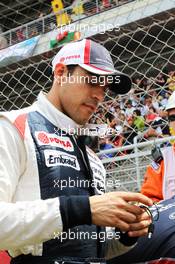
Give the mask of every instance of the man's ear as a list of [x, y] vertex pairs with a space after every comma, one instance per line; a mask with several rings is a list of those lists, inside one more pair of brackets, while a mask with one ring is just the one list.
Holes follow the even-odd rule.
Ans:
[[67, 70], [67, 66], [61, 63], [58, 63], [55, 67], [54, 72], [54, 76], [55, 78], [63, 76], [64, 72], [68, 71]]

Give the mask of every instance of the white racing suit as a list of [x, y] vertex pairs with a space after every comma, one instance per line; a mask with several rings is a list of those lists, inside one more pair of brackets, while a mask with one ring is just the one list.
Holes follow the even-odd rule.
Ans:
[[65, 132], [67, 128], [77, 129], [78, 125], [68, 117], [56, 109], [47, 99], [45, 95], [41, 92], [38, 97], [38, 100], [31, 106], [23, 109], [0, 114], [0, 152], [1, 156], [0, 161], [0, 249], [7, 250], [12, 257], [12, 263], [17, 264], [38, 263], [36, 264], [69, 263], [95, 263], [104, 262], [105, 260], [124, 253], [130, 249], [130, 246], [125, 246], [119, 241], [117, 233], [113, 229], [106, 230], [91, 224], [91, 218], [89, 202], [89, 196], [95, 194], [101, 194], [104, 192], [105, 180], [105, 171], [101, 162], [92, 151], [87, 150], [89, 158], [90, 166], [92, 170], [93, 178], [89, 179], [88, 165], [85, 157], [80, 147], [78, 146], [76, 137]]

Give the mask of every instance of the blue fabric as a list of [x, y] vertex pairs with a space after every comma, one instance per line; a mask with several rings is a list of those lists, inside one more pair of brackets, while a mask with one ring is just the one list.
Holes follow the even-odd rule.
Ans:
[[[107, 143], [103, 144], [102, 144], [100, 148], [102, 150], [107, 150], [112, 149], [115, 147], [111, 144]], [[109, 154], [105, 154], [99, 157], [102, 159], [103, 158], [109, 158], [114, 157], [114, 153], [107, 153]]]
[[157, 215], [157, 211], [154, 205], [152, 208], [152, 212], [154, 216], [154, 223], [155, 227], [154, 232], [151, 239], [146, 238], [148, 237], [138, 238], [138, 244], [134, 248], [127, 253], [120, 256], [107, 262], [110, 264], [127, 264], [131, 263], [142, 262], [155, 259], [159, 259], [161, 257], [166, 257], [175, 258], [175, 197], [163, 201], [158, 204], [157, 205], [159, 213], [159, 218], [156, 222]]
[[[69, 135], [62, 135], [61, 130], [56, 127], [48, 120], [38, 112], [32, 112], [28, 114], [28, 123], [35, 147], [38, 166], [41, 199], [47, 199], [61, 196], [61, 204], [60, 209], [65, 231], [69, 231], [69, 234], [75, 234], [75, 240], [65, 234], [64, 239], [61, 240], [60, 236], [58, 235], [53, 239], [48, 241], [43, 244], [43, 254], [42, 258], [29, 255], [28, 256], [22, 255], [14, 259], [12, 263], [19, 263], [23, 264], [30, 263], [44, 263], [44, 259], [47, 258], [47, 264], [54, 258], [74, 258], [74, 262], [80, 258], [96, 258], [101, 257], [101, 246], [99, 251], [98, 241], [93, 238], [92, 234], [104, 230], [104, 228], [99, 229], [96, 225], [91, 225], [91, 216], [88, 198], [90, 195], [90, 190], [87, 179], [87, 169], [84, 163], [81, 152], [73, 137]], [[78, 235], [81, 233], [89, 233], [89, 239], [83, 239]], [[77, 206], [77, 201], [81, 199], [82, 196], [84, 196], [83, 200]], [[71, 188], [68, 180], [72, 181], [73, 185]], [[80, 182], [84, 182], [87, 184], [80, 186]], [[64, 186], [59, 185], [64, 182]], [[70, 226], [71, 228], [67, 230]]]
[[[38, 112], [29, 113], [28, 121], [32, 136], [35, 143], [39, 174], [41, 197], [43, 199], [53, 198], [61, 196], [63, 204], [64, 195], [66, 201], [69, 196], [70, 200], [72, 196], [90, 196], [88, 184], [82, 187], [79, 187], [80, 182], [86, 182], [86, 168], [82, 158], [82, 156], [76, 143], [70, 135], [62, 135], [61, 130], [56, 127], [48, 120]], [[43, 256], [57, 256], [62, 257], [66, 256], [75, 257], [97, 257], [97, 241], [92, 239], [65, 239], [62, 242], [58, 236], [57, 238], [46, 242], [44, 244]], [[97, 232], [96, 225], [81, 225], [77, 222], [75, 226], [70, 229], [73, 234], [73, 232], [78, 235], [82, 232]], [[53, 143], [45, 144], [41, 144], [40, 140], [38, 140], [38, 135], [36, 132], [46, 133], [46, 135], [54, 135], [50, 137]], [[46, 158], [46, 151], [56, 151], [56, 153], [62, 153], [62, 158], [66, 158], [68, 161], [72, 159], [75, 163], [66, 163], [60, 159], [55, 159], [57, 154]], [[71, 216], [79, 215], [83, 216], [82, 207], [75, 206], [71, 208], [67, 207], [68, 212], [61, 216], [63, 217], [71, 214], [72, 209], [78, 210]], [[54, 183], [65, 183], [65, 185], [62, 189]], [[68, 179], [77, 185], [70, 188], [70, 184], [68, 183]], [[85, 216], [84, 214], [85, 220], [89, 224], [89, 220], [86, 213]], [[59, 142], [59, 140], [66, 142], [65, 146]], [[50, 158], [50, 164], [46, 164], [48, 160]], [[63, 223], [65, 223], [67, 219], [63, 219]], [[71, 225], [73, 223], [67, 223]], [[64, 227], [66, 230], [68, 227]]]
[[80, 258], [76, 259], [74, 258], [70, 258], [64, 257], [66, 258], [52, 257], [35, 257], [34, 259], [32, 255], [22, 257], [20, 256], [14, 259], [12, 259], [10, 263], [13, 264], [50, 264], [94, 264], [100, 263], [98, 264], [106, 264], [106, 262], [104, 262], [104, 259], [99, 259], [101, 258], [95, 259], [94, 258], [92, 259], [88, 258], [84, 259]]

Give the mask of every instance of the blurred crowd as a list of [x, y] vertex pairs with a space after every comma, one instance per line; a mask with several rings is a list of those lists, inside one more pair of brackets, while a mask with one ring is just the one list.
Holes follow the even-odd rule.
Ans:
[[[159, 137], [163, 137], [169, 135], [169, 129], [167, 125], [167, 114], [165, 110], [168, 98], [175, 89], [175, 71], [170, 71], [166, 74], [159, 73], [157, 77], [146, 79], [139, 76], [133, 79], [133, 88], [127, 96], [121, 96], [116, 100], [112, 100], [112, 94], [108, 93], [107, 99], [103, 105], [100, 106], [97, 113], [92, 117], [91, 122], [94, 123], [105, 123], [112, 129], [112, 133], [103, 138], [100, 139], [100, 150], [104, 150], [128, 145], [134, 143], [134, 138], [138, 135], [138, 142], [148, 140]], [[123, 152], [118, 155], [123, 155], [127, 152]], [[112, 157], [112, 154], [108, 154], [108, 157]]]
[[[44, 17], [52, 13], [53, 13], [52, 9], [47, 13], [42, 11], [38, 11], [35, 16], [35, 18], [36, 22], [32, 22], [26, 27], [25, 25], [20, 27], [13, 31], [12, 32], [11, 36], [9, 38], [9, 35], [3, 34], [2, 29], [0, 29], [0, 49], [4, 49], [10, 45], [14, 45], [15, 44], [31, 38], [40, 34], [49, 32], [57, 27], [56, 18], [56, 16], [46, 17], [47, 18]], [[132, 1], [134, 0], [109, 0], [87, 1], [82, 1], [82, 0], [77, 3], [67, 10], [67, 14], [69, 19], [70, 24], [71, 23], [79, 19], [90, 16], [103, 11], [107, 9], [109, 9], [128, 2]]]

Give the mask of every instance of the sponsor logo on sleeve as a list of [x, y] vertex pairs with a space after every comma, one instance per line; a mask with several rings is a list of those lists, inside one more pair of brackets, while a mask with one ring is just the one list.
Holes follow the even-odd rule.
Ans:
[[76, 156], [65, 153], [60, 151], [54, 150], [44, 150], [45, 162], [47, 167], [60, 166], [70, 167], [74, 169], [79, 171], [80, 169], [80, 167]]
[[154, 161], [152, 161], [151, 166], [153, 170], [158, 170], [160, 166], [159, 165], [159, 164]]
[[74, 149], [73, 145], [69, 137], [67, 137], [59, 136], [53, 133], [47, 133], [43, 131], [36, 131], [35, 134], [37, 141], [39, 145], [48, 145], [62, 148], [63, 149], [69, 151], [73, 151]]

